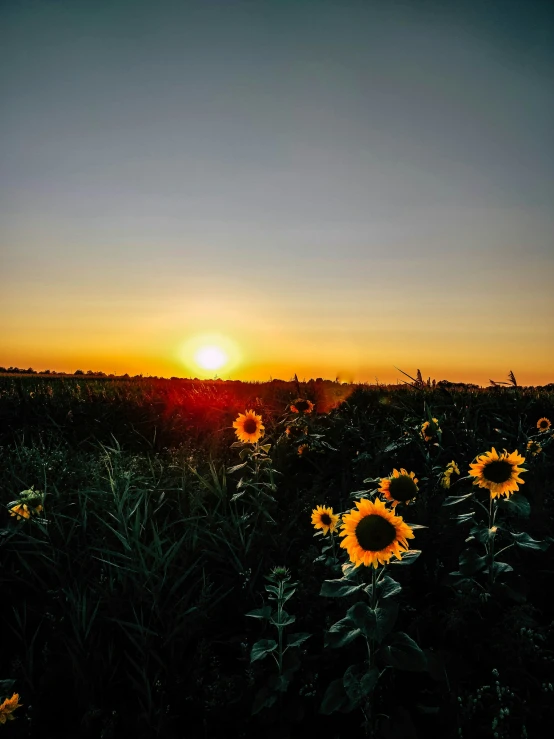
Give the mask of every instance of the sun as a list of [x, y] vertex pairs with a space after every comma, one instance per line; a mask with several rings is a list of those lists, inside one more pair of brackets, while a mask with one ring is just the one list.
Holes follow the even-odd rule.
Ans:
[[194, 356], [194, 360], [200, 368], [207, 370], [216, 370], [225, 366], [228, 361], [228, 357], [225, 351], [217, 345], [207, 345], [199, 348]]
[[206, 379], [214, 376], [214, 374], [223, 371], [226, 377], [237, 370], [242, 360], [242, 354], [237, 343], [230, 337], [215, 332], [192, 335], [177, 348], [177, 355], [179, 360], [187, 369], [191, 376]]

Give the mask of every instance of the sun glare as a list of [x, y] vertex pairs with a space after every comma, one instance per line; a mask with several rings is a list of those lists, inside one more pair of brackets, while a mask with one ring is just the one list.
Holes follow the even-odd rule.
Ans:
[[241, 362], [241, 353], [236, 343], [228, 337], [223, 335], [206, 333], [190, 337], [178, 350], [180, 360], [194, 376], [206, 378], [213, 377], [214, 373], [223, 370], [226, 377], [237, 369]]
[[197, 351], [194, 358], [200, 368], [210, 370], [217, 370], [224, 366], [227, 362], [228, 358], [225, 352], [219, 346], [204, 346]]

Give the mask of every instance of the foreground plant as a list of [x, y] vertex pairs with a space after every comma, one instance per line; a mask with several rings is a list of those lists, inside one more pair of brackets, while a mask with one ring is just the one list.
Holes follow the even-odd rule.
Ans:
[[[463, 551], [459, 558], [459, 570], [450, 574], [450, 581], [455, 585], [464, 588], [476, 586], [481, 590], [482, 597], [486, 599], [494, 593], [503, 592], [518, 600], [521, 596], [510, 588], [503, 580], [514, 569], [509, 563], [499, 560], [499, 555], [514, 546], [534, 550], [545, 551], [549, 543], [532, 539], [527, 533], [514, 532], [497, 522], [497, 516], [501, 508], [517, 515], [529, 516], [530, 504], [525, 497], [517, 492], [520, 484], [525, 482], [520, 476], [526, 469], [519, 466], [525, 459], [516, 451], [510, 453], [505, 450], [499, 454], [494, 447], [490, 451], [477, 456], [475, 462], [470, 464], [469, 477], [474, 477], [473, 485], [488, 491], [488, 507], [472, 492], [465, 495], [447, 497], [443, 506], [452, 506], [468, 501], [482, 509], [485, 515], [484, 519], [476, 517], [476, 510], [460, 514], [453, 519], [460, 523], [471, 521], [470, 535], [465, 541], [471, 545]], [[501, 536], [511, 542], [499, 549], [496, 541]], [[482, 545], [482, 555], [474, 544]], [[486, 575], [486, 579], [482, 582], [480, 575]]]
[[[318, 505], [312, 512], [311, 522], [316, 530], [315, 536], [320, 536], [324, 537], [330, 533], [330, 541], [322, 546], [322, 554], [313, 561], [315, 562], [322, 562], [331, 567], [338, 567], [338, 561], [336, 551], [336, 538], [338, 534], [338, 527], [340, 519], [339, 515], [334, 513], [332, 507]], [[328, 555], [331, 551], [331, 556]]]
[[[420, 551], [408, 549], [407, 539], [414, 538], [413, 525], [407, 524], [381, 501], [363, 499], [356, 502], [357, 509], [344, 516], [341, 535], [346, 537], [341, 545], [349, 554], [350, 562], [343, 565], [343, 577], [337, 580], [325, 580], [319, 594], [326, 597], [340, 598], [358, 595], [362, 598], [348, 609], [345, 616], [330, 627], [325, 637], [325, 646], [332, 648], [345, 647], [358, 638], [366, 642], [366, 657], [361, 662], [357, 659], [349, 666], [342, 677], [331, 682], [324, 696], [320, 711], [328, 715], [334, 711], [349, 712], [359, 707], [364, 715], [366, 731], [373, 734], [377, 718], [373, 705], [374, 692], [380, 678], [386, 669], [393, 667], [406, 670], [419, 671], [426, 669], [426, 658], [419, 646], [404, 632], [393, 632], [398, 612], [398, 602], [393, 598], [401, 592], [401, 585], [388, 574], [387, 566], [409, 564], [419, 557]], [[398, 562], [390, 562], [394, 554]]]
[[277, 630], [277, 639], [261, 639], [252, 645], [250, 663], [260, 661], [271, 655], [277, 668], [277, 672], [271, 672], [266, 677], [265, 683], [257, 692], [251, 714], [256, 714], [265, 707], [270, 707], [285, 693], [300, 663], [297, 653], [290, 653], [286, 660], [285, 656], [289, 650], [300, 646], [312, 635], [308, 633], [288, 634], [285, 647], [285, 628], [295, 622], [295, 616], [288, 613], [284, 608], [285, 604], [295, 593], [297, 583], [290, 582], [291, 576], [287, 568], [283, 567], [275, 567], [266, 578], [270, 584], [264, 586], [268, 594], [268, 599], [276, 604], [276, 609], [269, 604], [246, 614], [246, 616], [266, 621]]

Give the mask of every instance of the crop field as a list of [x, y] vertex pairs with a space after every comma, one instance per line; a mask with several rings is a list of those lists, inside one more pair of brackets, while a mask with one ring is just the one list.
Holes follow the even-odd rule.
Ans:
[[392, 386], [347, 385], [325, 381], [256, 383], [0, 375], [0, 567], [1, 589], [0, 730], [6, 737], [216, 739], [231, 737], [282, 739], [307, 736], [388, 739], [543, 739], [554, 722], [554, 389], [511, 386], [480, 388], [418, 382]]

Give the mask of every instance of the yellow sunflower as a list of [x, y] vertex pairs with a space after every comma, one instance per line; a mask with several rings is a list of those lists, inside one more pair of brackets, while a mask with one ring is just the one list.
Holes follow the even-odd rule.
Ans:
[[32, 506], [25, 503], [19, 503], [9, 508], [11, 516], [15, 516], [18, 520], [29, 519], [33, 515], [38, 515], [43, 509], [43, 505]]
[[385, 499], [392, 502], [394, 508], [399, 503], [410, 504], [415, 498], [419, 490], [417, 484], [418, 480], [413, 472], [408, 473], [403, 467], [399, 471], [394, 468], [391, 475], [387, 478], [381, 479], [379, 490], [385, 497]]
[[258, 415], [252, 410], [248, 410], [243, 414], [239, 414], [238, 418], [234, 421], [233, 426], [235, 428], [235, 432], [239, 440], [246, 443], [250, 442], [253, 443], [257, 442], [263, 434], [265, 428], [262, 423], [262, 417]]
[[311, 522], [316, 529], [322, 529], [324, 536], [330, 531], [331, 533], [335, 531], [340, 518], [338, 514], [333, 514], [333, 508], [318, 505], [312, 512]]
[[445, 489], [449, 489], [451, 484], [451, 477], [454, 473], [460, 476], [460, 471], [458, 465], [453, 459], [446, 467], [445, 472], [442, 474], [440, 482]]
[[549, 419], [545, 417], [542, 418], [537, 421], [537, 428], [541, 433], [549, 430], [551, 426], [551, 423]]
[[19, 694], [14, 693], [11, 698], [6, 698], [0, 706], [0, 724], [5, 724], [7, 720], [14, 720], [14, 716], [12, 714], [16, 709], [22, 706], [22, 704], [19, 704]]
[[432, 417], [432, 422], [428, 421], [424, 422], [421, 428], [421, 432], [426, 442], [431, 441], [436, 435], [438, 431], [442, 431], [438, 425], [438, 419]]
[[352, 563], [357, 567], [363, 564], [376, 568], [381, 564], [387, 564], [393, 555], [401, 560], [401, 554], [409, 548], [407, 539], [415, 538], [413, 532], [400, 516], [395, 516], [393, 511], [386, 508], [385, 504], [378, 498], [373, 502], [368, 499], [362, 499], [355, 502], [358, 510], [354, 509], [343, 517], [342, 530], [339, 535], [345, 537], [340, 546], [346, 549]]
[[524, 462], [524, 458], [516, 451], [509, 453], [505, 450], [499, 455], [493, 446], [492, 450], [478, 456], [475, 463], [470, 464], [470, 470], [469, 475], [475, 477], [473, 484], [489, 490], [491, 498], [499, 497], [503, 495], [509, 496], [515, 491], [519, 490], [518, 482], [522, 484], [526, 482], [519, 477], [519, 473], [528, 471], [518, 465]]
[[307, 414], [313, 412], [314, 404], [310, 401], [306, 399], [300, 399], [295, 400], [290, 406], [291, 412], [296, 413], [302, 413]]
[[527, 449], [529, 453], [533, 456], [537, 456], [542, 451], [542, 447], [540, 443], [536, 441], [532, 440], [530, 440], [527, 444]]

